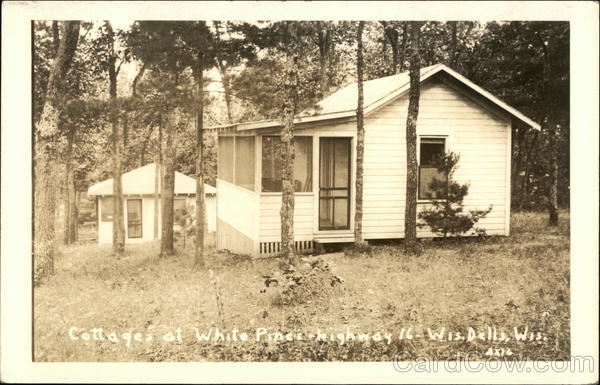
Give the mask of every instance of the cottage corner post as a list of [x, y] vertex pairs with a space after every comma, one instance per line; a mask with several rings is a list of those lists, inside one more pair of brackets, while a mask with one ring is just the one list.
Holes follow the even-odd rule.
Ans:
[[416, 154], [417, 140], [416, 128], [419, 109], [420, 87], [420, 64], [419, 45], [420, 23], [412, 21], [411, 24], [411, 50], [409, 76], [410, 80], [409, 101], [406, 125], [406, 141], [407, 173], [404, 228], [405, 226], [405, 251], [409, 254], [417, 254], [417, 249], [416, 218], [417, 218], [417, 182], [418, 167]]
[[364, 26], [364, 21], [360, 21], [358, 25], [357, 36], [357, 56], [358, 96], [356, 113], [357, 123], [356, 158], [355, 205], [354, 234], [355, 241], [355, 246], [359, 247], [364, 245], [364, 241], [362, 229], [363, 209], [363, 179], [364, 149], [364, 136], [365, 136], [363, 107], [364, 101], [363, 78], [364, 63], [363, 52], [363, 44], [362, 37]]

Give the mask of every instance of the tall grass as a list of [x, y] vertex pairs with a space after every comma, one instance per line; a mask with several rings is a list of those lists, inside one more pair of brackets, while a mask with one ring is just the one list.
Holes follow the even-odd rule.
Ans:
[[[422, 256], [406, 256], [398, 246], [376, 246], [365, 255], [346, 256], [340, 253], [324, 257], [333, 273], [346, 279], [331, 294], [318, 301], [285, 305], [275, 304], [269, 296], [261, 291], [264, 287], [262, 276], [277, 270], [278, 261], [273, 259], [254, 260], [212, 250], [206, 258], [212, 272], [193, 270], [193, 255], [185, 249], [172, 258], [157, 259], [158, 245], [154, 243], [128, 245], [125, 257], [118, 260], [111, 256], [110, 246], [80, 245], [64, 248], [56, 264], [57, 274], [34, 291], [34, 349], [36, 361], [319, 361], [328, 360], [359, 361], [390, 360], [401, 351], [406, 359], [426, 355], [441, 359], [471, 352], [473, 358], [483, 358], [488, 347], [500, 345], [488, 342], [433, 341], [423, 338], [382, 343], [297, 341], [284, 343], [199, 343], [192, 329], [230, 331], [234, 329], [252, 335], [259, 327], [286, 332], [314, 332], [317, 328], [328, 333], [389, 331], [397, 336], [403, 328], [427, 335], [427, 328], [464, 331], [469, 327], [483, 330], [489, 326], [511, 330], [515, 327], [539, 330], [549, 339], [530, 343], [509, 342], [501, 346], [511, 348], [515, 358], [534, 359], [542, 355], [548, 358], [565, 358], [570, 354], [569, 303], [569, 217], [562, 211], [558, 229], [546, 227], [544, 214], [520, 213], [512, 215], [512, 237], [492, 237], [485, 241], [467, 239], [450, 242], [426, 242]], [[128, 348], [124, 343], [70, 340], [69, 329], [73, 326], [88, 331], [93, 328], [102, 328], [107, 332], [153, 335], [155, 339], [148, 343], [133, 340]], [[160, 337], [169, 334], [176, 335], [178, 327], [183, 340], [163, 341]]]

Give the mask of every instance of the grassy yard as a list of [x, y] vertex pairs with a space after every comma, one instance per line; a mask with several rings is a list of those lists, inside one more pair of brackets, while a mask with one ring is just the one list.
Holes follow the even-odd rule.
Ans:
[[[56, 275], [35, 290], [34, 317], [35, 361], [314, 361], [321, 360], [376, 361], [390, 360], [400, 351], [404, 359], [426, 356], [439, 359], [468, 355], [474, 359], [484, 359], [493, 347], [492, 353], [520, 359], [567, 358], [570, 353], [569, 304], [569, 216], [563, 211], [558, 229], [547, 228], [544, 214], [517, 213], [512, 216], [512, 237], [493, 237], [486, 240], [461, 239], [450, 242], [426, 241], [422, 256], [406, 257], [399, 243], [375, 246], [372, 254], [354, 256], [337, 253], [324, 256], [333, 273], [343, 278], [344, 282], [305, 303], [281, 305], [271, 287], [266, 292], [262, 276], [277, 271], [278, 261], [274, 259], [255, 260], [213, 251], [208, 258], [212, 271], [193, 271], [192, 255], [185, 251], [172, 258], [158, 259], [157, 244], [128, 246], [126, 256], [118, 260], [111, 256], [110, 247], [86, 244], [63, 249], [56, 262]], [[205, 333], [217, 327], [230, 334], [230, 341], [216, 342], [199, 341], [193, 328]], [[515, 341], [514, 327], [535, 332], [531, 341]], [[94, 328], [102, 328], [105, 339], [113, 332], [112, 340], [83, 340]], [[505, 332], [511, 340], [495, 341], [488, 339], [488, 327]], [[233, 341], [233, 328], [248, 334], [248, 341]], [[294, 341], [281, 341], [281, 336], [273, 334], [271, 343], [263, 332], [289, 334]], [[445, 327], [442, 341], [429, 337], [428, 328], [437, 333]], [[369, 342], [359, 341], [358, 333], [369, 333]], [[313, 337], [318, 329], [328, 336]], [[181, 328], [181, 340], [177, 340], [176, 328]], [[376, 338], [377, 332], [383, 333], [381, 342]], [[392, 333], [389, 342], [385, 333]]]

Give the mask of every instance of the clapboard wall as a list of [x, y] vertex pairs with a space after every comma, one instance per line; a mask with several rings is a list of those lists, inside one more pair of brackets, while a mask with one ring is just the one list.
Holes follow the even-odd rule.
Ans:
[[[455, 176], [456, 181], [470, 184], [469, 194], [465, 199], [465, 209], [486, 209], [491, 203], [493, 210], [476, 225], [486, 230], [488, 234], [509, 235], [510, 189], [510, 121], [476, 102], [458, 89], [439, 81], [430, 80], [422, 85], [417, 126], [417, 136], [441, 136], [447, 139], [447, 149], [460, 154], [460, 159]], [[408, 94], [365, 117], [364, 206], [363, 229], [365, 239], [391, 238], [404, 238], [404, 221], [406, 170], [406, 152], [405, 129], [408, 106]], [[418, 229], [419, 236], [433, 236], [426, 230]], [[419, 201], [418, 210], [427, 206], [427, 201]]]

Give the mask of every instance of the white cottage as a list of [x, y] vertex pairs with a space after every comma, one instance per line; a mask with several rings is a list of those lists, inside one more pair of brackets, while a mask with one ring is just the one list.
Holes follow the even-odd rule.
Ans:
[[[469, 193], [464, 202], [467, 209], [485, 209], [493, 204], [493, 210], [477, 224], [491, 235], [510, 235], [511, 124], [539, 129], [538, 124], [448, 67], [439, 64], [421, 69], [421, 91], [417, 131], [417, 157], [419, 164], [418, 207], [422, 208], [430, 202], [428, 191], [430, 181], [438, 171], [430, 165], [432, 156], [450, 150], [461, 155], [455, 177], [457, 181], [470, 184]], [[294, 230], [296, 250], [310, 251], [316, 242], [353, 242], [356, 129], [357, 84], [351, 84], [319, 102], [315, 108], [300, 114], [295, 120], [295, 203]], [[260, 121], [219, 127], [219, 155], [217, 189], [219, 198], [217, 206], [217, 247], [256, 256], [272, 255], [280, 252], [281, 168], [279, 154], [281, 122], [277, 121]], [[409, 77], [407, 73], [364, 82], [365, 140], [363, 214], [363, 233], [366, 240], [404, 238], [404, 219], [406, 172], [405, 128], [408, 105]], [[434, 235], [425, 229], [419, 229], [418, 236], [429, 237]]]
[[[160, 183], [155, 187], [156, 169], [156, 164], [152, 163], [142, 167], [122, 174], [122, 180], [124, 201], [125, 238], [127, 243], [150, 241], [160, 238], [161, 233], [160, 218], [160, 203], [155, 214], [155, 200], [154, 196], [156, 187], [160, 192]], [[89, 187], [88, 196], [96, 196], [98, 243], [102, 244], [112, 243], [113, 195], [113, 180], [112, 178]], [[187, 206], [195, 208], [196, 180], [179, 172], [175, 172], [175, 211]], [[207, 225], [209, 234], [216, 231], [216, 191], [215, 187], [205, 184]], [[158, 230], [155, 236], [155, 220]]]

